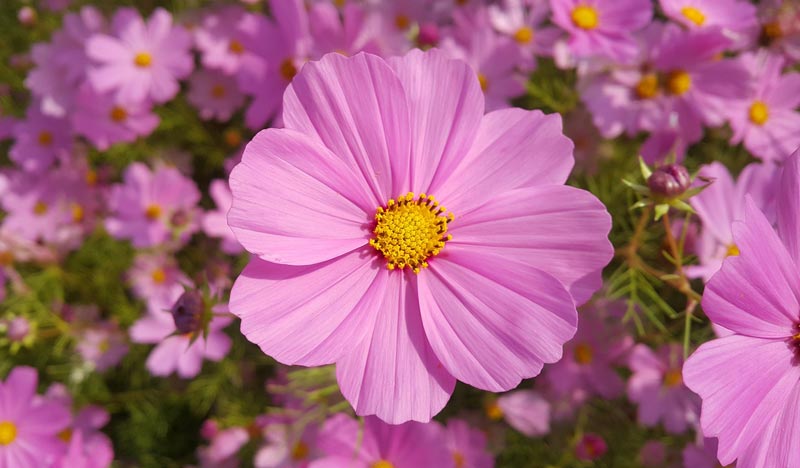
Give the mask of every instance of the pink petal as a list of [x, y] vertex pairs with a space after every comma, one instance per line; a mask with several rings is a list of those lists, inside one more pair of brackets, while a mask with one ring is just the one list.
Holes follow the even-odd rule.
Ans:
[[454, 245], [446, 246], [443, 254], [433, 260], [429, 269], [422, 271], [418, 277], [421, 312], [426, 334], [434, 351], [448, 371], [459, 380], [484, 390], [503, 391], [513, 388], [523, 379], [533, 377], [540, 372], [544, 363], [551, 363], [561, 359], [563, 343], [569, 340], [576, 332], [577, 314], [571, 296], [557, 279], [542, 271], [521, 262], [512, 262], [490, 255], [481, 255], [477, 249]]
[[781, 239], [794, 260], [796, 265], [800, 265], [800, 216], [798, 212], [800, 205], [800, 149], [789, 158], [785, 162], [780, 178], [780, 185], [777, 191], [776, 208], [778, 229]]
[[286, 128], [297, 130], [321, 142], [337, 156], [348, 163], [356, 173], [361, 175], [376, 199], [382, 203], [408, 190], [403, 184], [409, 167], [411, 134], [405, 93], [401, 83], [386, 62], [378, 56], [362, 53], [350, 58], [332, 52], [319, 61], [307, 63], [286, 90], [284, 97], [284, 121]]
[[[249, 251], [270, 262], [295, 265], [307, 265], [329, 260], [368, 243], [368, 230], [364, 227], [371, 219], [376, 207], [373, 203], [369, 212], [364, 209], [370, 206], [364, 185], [341, 161], [323, 147], [299, 132], [283, 129], [269, 129], [259, 133], [246, 148], [241, 163], [234, 168], [230, 177], [233, 204], [228, 216], [228, 221], [239, 242]], [[264, 183], [267, 176], [270, 183]]]
[[411, 420], [427, 422], [444, 407], [455, 385], [455, 379], [448, 374], [434, 354], [426, 339], [421, 320], [415, 284], [409, 280], [410, 272], [381, 270], [372, 287], [364, 296], [355, 313], [364, 314], [364, 321], [359, 327], [371, 331], [360, 339], [351, 341], [349, 352], [337, 362], [337, 377], [343, 394], [355, 409], [358, 415], [374, 415], [391, 424], [399, 424]]
[[188, 345], [188, 340], [182, 338], [177, 336], [167, 338], [157, 345], [151, 352], [146, 362], [147, 369], [155, 376], [166, 376], [175, 371], [182, 356], [186, 352]]
[[2, 408], [3, 416], [12, 420], [16, 419], [20, 413], [25, 411], [31, 405], [31, 400], [36, 393], [36, 389], [38, 380], [38, 375], [36, 369], [26, 366], [18, 366], [13, 368], [6, 378], [0, 394], [2, 398]]

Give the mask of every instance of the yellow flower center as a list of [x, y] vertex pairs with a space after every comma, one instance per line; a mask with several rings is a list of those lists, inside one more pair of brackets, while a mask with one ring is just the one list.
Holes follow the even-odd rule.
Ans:
[[16, 439], [17, 435], [17, 428], [14, 423], [8, 421], [0, 422], [0, 445], [6, 446], [12, 443]]
[[154, 220], [158, 219], [161, 215], [162, 211], [161, 207], [157, 204], [150, 204], [145, 210], [145, 216], [150, 220]]
[[306, 459], [310, 452], [308, 445], [302, 441], [298, 441], [294, 446], [291, 455], [292, 459], [296, 461]]
[[641, 99], [649, 99], [655, 97], [658, 92], [658, 76], [654, 73], [647, 73], [642, 76], [635, 88], [637, 96]]
[[690, 75], [686, 72], [682, 70], [677, 70], [670, 72], [667, 76], [666, 85], [667, 89], [671, 94], [680, 96], [687, 92], [691, 87], [692, 80]]
[[211, 89], [211, 94], [213, 98], [219, 99], [223, 98], [226, 94], [226, 90], [224, 86], [220, 84], [215, 84]]
[[736, 256], [740, 255], [740, 252], [738, 248], [735, 244], [732, 244], [728, 246], [726, 253], [726, 257], [729, 256]]
[[514, 33], [513, 37], [515, 41], [521, 44], [525, 44], [530, 43], [533, 38], [534, 32], [530, 27], [524, 26], [519, 29]]
[[48, 210], [48, 205], [43, 202], [39, 201], [34, 205], [33, 210], [33, 212], [37, 215], [44, 215]]
[[599, 21], [599, 16], [597, 10], [592, 6], [584, 5], [580, 5], [573, 9], [571, 16], [573, 23], [580, 28], [587, 30], [595, 29], [598, 25]]
[[279, 68], [279, 72], [282, 77], [288, 81], [291, 81], [296, 74], [297, 70], [292, 60], [290, 59], [285, 59], [281, 64]]
[[245, 51], [245, 49], [243, 45], [240, 41], [234, 39], [229, 42], [229, 51], [234, 54], [240, 55], [241, 54]]
[[460, 452], [458, 451], [454, 451], [452, 455], [453, 456], [454, 464], [455, 468], [464, 468], [466, 463], [464, 455]]
[[396, 26], [398, 30], [406, 30], [410, 25], [410, 20], [407, 15], [402, 14], [398, 14], [395, 18], [395, 26]]
[[668, 387], [674, 387], [679, 385], [683, 382], [681, 369], [672, 369], [667, 371], [664, 377], [664, 385]]
[[749, 118], [754, 124], [759, 125], [763, 125], [768, 120], [769, 116], [769, 110], [767, 105], [762, 101], [756, 101], [749, 107]]
[[114, 106], [111, 110], [109, 115], [112, 121], [119, 123], [124, 122], [127, 118], [127, 113], [125, 109], [120, 106]]
[[783, 31], [781, 25], [778, 21], [773, 21], [763, 25], [763, 33], [766, 38], [771, 40], [779, 38], [783, 36]]
[[53, 140], [53, 136], [51, 132], [47, 131], [41, 131], [38, 136], [38, 141], [40, 145], [45, 146], [49, 146], [52, 144]]
[[593, 360], [593, 352], [592, 347], [585, 343], [580, 343], [575, 347], [574, 354], [574, 358], [577, 363], [582, 365], [586, 365], [590, 364]]
[[58, 433], [59, 440], [60, 439], [65, 442], [68, 443], [70, 442], [72, 438], [73, 432], [71, 428], [67, 428]]
[[394, 468], [394, 465], [390, 462], [386, 460], [379, 460], [371, 465], [371, 468]]
[[134, 59], [134, 63], [137, 67], [144, 68], [149, 67], [152, 62], [152, 57], [149, 53], [145, 52], [140, 52], [135, 55]]
[[85, 177], [85, 181], [87, 185], [92, 186], [96, 185], [98, 180], [98, 175], [96, 171], [90, 169], [86, 172]]
[[693, 23], [698, 26], [702, 26], [705, 22], [705, 15], [698, 9], [694, 7], [690, 6], [686, 6], [681, 9], [683, 16]]
[[75, 223], [80, 222], [84, 219], [85, 213], [83, 207], [79, 204], [73, 203], [71, 207], [71, 212], [72, 218]]
[[227, 145], [234, 148], [239, 146], [242, 141], [242, 136], [240, 131], [234, 128], [230, 128], [225, 131], [223, 135], [224, 140]]
[[501, 409], [496, 401], [486, 405], [485, 410], [486, 415], [490, 420], [497, 421], [501, 420], [503, 418], [504, 414], [503, 410]]
[[487, 77], [482, 73], [478, 73], [477, 77], [481, 88], [485, 93], [488, 88], [489, 84]]
[[446, 242], [453, 237], [447, 233], [447, 226], [455, 217], [449, 213], [445, 214], [446, 210], [431, 196], [421, 193], [417, 199], [411, 191], [407, 195], [388, 200], [386, 208], [378, 207], [375, 214], [376, 226], [373, 231], [375, 235], [369, 242], [371, 246], [380, 252], [387, 261], [387, 266], [389, 270], [409, 268], [415, 273], [419, 273], [420, 269], [428, 267], [427, 258], [437, 255], [444, 247]]
[[158, 268], [154, 269], [151, 274], [151, 277], [154, 283], [159, 284], [163, 284], [166, 280], [166, 273], [163, 268]]

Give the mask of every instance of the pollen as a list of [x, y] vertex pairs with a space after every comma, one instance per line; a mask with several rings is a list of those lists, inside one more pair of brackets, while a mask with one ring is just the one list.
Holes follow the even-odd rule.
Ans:
[[382, 459], [372, 464], [370, 468], [395, 468], [393, 464], [390, 462], [384, 459]]
[[690, 6], [686, 6], [681, 9], [683, 16], [693, 23], [698, 26], [702, 26], [705, 22], [705, 15], [698, 9], [694, 7]]
[[114, 106], [111, 110], [109, 116], [111, 120], [115, 122], [120, 123], [124, 122], [127, 118], [127, 113], [125, 109], [120, 106]]
[[150, 220], [154, 220], [158, 219], [161, 215], [162, 211], [161, 207], [157, 204], [150, 204], [145, 210], [144, 215]]
[[580, 5], [572, 10], [571, 17], [573, 22], [576, 26], [585, 30], [591, 30], [597, 28], [599, 21], [599, 16], [597, 10], [592, 6], [584, 5]]
[[685, 94], [691, 87], [692, 82], [691, 77], [688, 73], [682, 70], [676, 70], [669, 73], [666, 80], [666, 88], [671, 94], [679, 96]]
[[152, 57], [150, 53], [144, 52], [140, 52], [135, 55], [134, 59], [134, 63], [137, 67], [144, 68], [149, 67], [152, 62]]
[[52, 144], [53, 140], [53, 136], [51, 132], [47, 131], [41, 131], [39, 134], [37, 139], [39, 144], [43, 146], [49, 146]]
[[282, 62], [279, 68], [279, 72], [282, 77], [288, 81], [291, 81], [296, 74], [297, 70], [292, 60], [288, 58]]
[[373, 231], [374, 237], [369, 241], [370, 245], [383, 255], [387, 262], [387, 268], [391, 270], [409, 268], [415, 273], [419, 273], [421, 269], [429, 267], [427, 259], [438, 254], [444, 247], [446, 242], [452, 239], [451, 235], [447, 234], [448, 224], [454, 220], [454, 216], [438, 203], [433, 196], [422, 194], [417, 197], [410, 192], [404, 196], [388, 200], [386, 207], [378, 207], [375, 215], [376, 225]]
[[664, 377], [664, 385], [671, 388], [679, 385], [683, 383], [682, 374], [681, 369], [672, 369], [667, 371]]
[[523, 26], [514, 33], [513, 37], [515, 41], [521, 44], [526, 44], [530, 43], [533, 38], [534, 34], [533, 30], [529, 27]]
[[238, 55], [242, 54], [245, 50], [245, 49], [243, 45], [239, 40], [234, 39], [229, 42], [229, 46], [228, 48], [231, 53]]
[[163, 268], [158, 268], [154, 269], [151, 273], [151, 277], [154, 283], [159, 284], [163, 284], [166, 280], [166, 273]]
[[759, 100], [752, 103], [749, 109], [749, 117], [750, 121], [757, 125], [762, 125], [766, 123], [769, 117], [769, 108], [764, 102]]
[[224, 86], [220, 84], [215, 84], [211, 89], [211, 94], [213, 98], [220, 99], [226, 96], [226, 90]]
[[740, 253], [739, 248], [734, 244], [732, 244], [728, 246], [726, 253], [726, 257], [731, 256], [736, 256], [740, 255]]
[[579, 343], [576, 347], [574, 351], [574, 358], [577, 363], [582, 365], [586, 365], [590, 364], [593, 360], [593, 351], [590, 345], [583, 343]]
[[482, 91], [486, 92], [489, 86], [489, 83], [487, 77], [482, 73], [478, 73], [477, 77]]
[[15, 424], [9, 421], [0, 422], [0, 445], [5, 446], [9, 445], [16, 439], [17, 435], [17, 428]]
[[647, 73], [642, 76], [635, 88], [637, 96], [641, 99], [650, 99], [654, 97], [658, 94], [658, 88], [659, 84], [657, 75], [653, 73]]

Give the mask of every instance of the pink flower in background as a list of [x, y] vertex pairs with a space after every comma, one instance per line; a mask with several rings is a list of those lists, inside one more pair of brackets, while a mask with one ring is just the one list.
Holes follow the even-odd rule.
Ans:
[[399, 425], [389, 425], [374, 417], [365, 417], [362, 429], [359, 422], [344, 414], [340, 413], [329, 418], [324, 424], [318, 436], [318, 447], [324, 455], [320, 460], [314, 463], [314, 467], [341, 467], [362, 468], [383, 467], [404, 468], [431, 467], [454, 468], [455, 462], [447, 446], [443, 427], [437, 422], [426, 423], [410, 422]]
[[313, 42], [312, 56], [320, 57], [329, 52], [338, 52], [349, 56], [361, 51], [380, 54], [379, 38], [383, 31], [380, 30], [376, 16], [368, 11], [369, 7], [354, 3], [348, 3], [343, 6], [340, 12], [334, 4], [325, 2], [316, 2], [308, 10], [309, 22], [309, 29]]
[[141, 252], [135, 257], [133, 264], [127, 275], [127, 279], [131, 283], [134, 295], [147, 303], [149, 312], [164, 312], [169, 310], [186, 288], [191, 286], [191, 281], [179, 268], [174, 258], [162, 253], [151, 253]]
[[800, 60], [800, 7], [797, 3], [780, 0], [765, 0], [758, 3], [758, 14], [761, 25], [763, 38], [771, 50], [784, 55], [791, 60]]
[[237, 73], [240, 67], [244, 56], [250, 53], [245, 46], [252, 36], [256, 35], [261, 25], [262, 18], [247, 12], [242, 7], [230, 5], [212, 10], [204, 14], [200, 23], [193, 32], [197, 47], [201, 54], [201, 60], [204, 67], [218, 70], [227, 75], [233, 75]]
[[264, 439], [264, 443], [257, 451], [254, 460], [254, 467], [259, 468], [306, 468], [315, 464], [315, 460], [321, 456], [318, 441], [319, 428], [316, 424], [302, 421], [302, 414], [296, 417], [275, 417], [267, 416], [259, 422], [264, 425], [262, 432]]
[[209, 120], [213, 119], [222, 122], [228, 121], [231, 117], [244, 103], [245, 97], [239, 89], [235, 79], [220, 72], [200, 69], [193, 73], [189, 80], [189, 91], [187, 97], [190, 103], [199, 110], [200, 117], [204, 120]]
[[445, 442], [454, 462], [455, 468], [491, 468], [495, 465], [492, 455], [487, 450], [487, 439], [485, 434], [481, 430], [470, 427], [467, 422], [459, 419], [449, 419], [445, 428], [444, 433]]
[[152, 171], [143, 163], [136, 162], [129, 165], [123, 174], [123, 183], [113, 186], [109, 201], [110, 214], [105, 223], [106, 228], [111, 235], [119, 239], [129, 239], [136, 248], [157, 246], [166, 243], [183, 245], [198, 228], [200, 214], [197, 204], [200, 199], [200, 194], [193, 180], [184, 176], [175, 168], [161, 165]]
[[756, 87], [739, 102], [732, 103], [727, 115], [734, 133], [731, 139], [732, 144], [743, 142], [746, 149], [755, 156], [767, 161], [783, 161], [800, 146], [800, 114], [795, 110], [800, 104], [800, 73], [792, 72], [782, 74], [782, 70], [787, 64], [783, 57], [765, 52], [742, 54], [739, 59], [744, 67], [751, 72]]
[[580, 460], [589, 462], [596, 460], [604, 455], [608, 449], [606, 442], [600, 435], [592, 433], [587, 433], [577, 442], [575, 449], [575, 455]]
[[738, 48], [745, 48], [753, 44], [758, 37], [759, 27], [755, 5], [746, 0], [659, 0], [660, 5], [667, 17], [689, 29], [712, 28], [719, 28], [725, 35], [733, 40], [733, 45]]
[[14, 142], [9, 151], [9, 157], [17, 166], [26, 171], [40, 173], [50, 167], [57, 159], [67, 157], [72, 147], [71, 129], [68, 120], [45, 116], [34, 105], [28, 109], [25, 119], [18, 122], [14, 127], [13, 132]]
[[60, 404], [37, 397], [36, 390], [38, 377], [35, 369], [25, 366], [18, 366], [13, 368], [0, 386], [0, 400], [3, 404], [0, 408], [0, 468], [34, 467], [51, 462], [65, 451], [66, 446], [58, 437], [59, 432], [67, 427], [70, 421], [70, 411]]
[[693, 278], [702, 277], [706, 282], [718, 271], [724, 259], [731, 255], [738, 255], [738, 248], [733, 241], [732, 226], [733, 221], [741, 221], [744, 217], [745, 199], [748, 194], [758, 207], [767, 212], [772, 213], [771, 205], [774, 197], [776, 177], [778, 173], [777, 167], [770, 164], [750, 164], [741, 173], [735, 182], [725, 166], [717, 161], [701, 168], [698, 175], [713, 181], [711, 185], [690, 200], [692, 207], [696, 210], [702, 226], [702, 230], [694, 245], [694, 250], [699, 260], [699, 265], [686, 267], [687, 275]]
[[86, 48], [88, 55], [94, 63], [88, 73], [90, 83], [101, 93], [114, 92], [118, 102], [131, 104], [149, 100], [156, 103], [163, 103], [173, 98], [179, 91], [178, 81], [191, 73], [194, 64], [190, 53], [191, 37], [183, 28], [173, 25], [171, 14], [162, 8], [157, 8], [146, 22], [134, 8], [119, 8], [114, 15], [111, 27], [111, 35], [95, 34], [86, 41]]
[[92, 366], [95, 371], [103, 372], [117, 365], [128, 352], [128, 347], [126, 336], [114, 322], [103, 321], [78, 332], [78, 341], [76, 345], [76, 349], [81, 358]]
[[210, 444], [197, 450], [201, 468], [234, 468], [239, 466], [239, 461], [237, 457], [238, 452], [249, 440], [249, 435], [247, 430], [242, 427], [231, 427], [226, 429], [213, 431], [213, 435], [210, 435]]
[[498, 414], [512, 427], [521, 433], [531, 437], [537, 437], [550, 433], [550, 404], [537, 392], [530, 390], [517, 390], [500, 396], [494, 405], [487, 410], [489, 416], [495, 418]]
[[244, 250], [235, 237], [233, 232], [227, 223], [227, 215], [232, 203], [232, 195], [227, 181], [223, 180], [215, 180], [210, 183], [209, 193], [217, 208], [216, 210], [206, 212], [203, 217], [202, 224], [202, 229], [208, 236], [221, 239], [220, 249], [224, 252], [233, 255], [237, 255]]
[[552, 50], [555, 43], [562, 34], [559, 29], [545, 24], [550, 14], [550, 8], [547, 0], [505, 0], [499, 5], [493, 4], [488, 7], [488, 16], [492, 25], [496, 30], [512, 39], [519, 46], [521, 53], [545, 56], [552, 55]]
[[638, 419], [640, 424], [650, 427], [662, 422], [667, 432], [675, 434], [682, 433], [697, 422], [699, 411], [699, 400], [684, 384], [681, 372], [683, 364], [683, 351], [680, 345], [676, 344], [663, 345], [656, 353], [644, 344], [637, 344], [631, 353], [629, 363], [633, 375], [629, 378], [627, 393], [629, 399], [638, 405]]
[[717, 439], [713, 438], [701, 438], [699, 444], [687, 444], [682, 453], [683, 468], [718, 468], [721, 466], [718, 462], [716, 453], [718, 445]]
[[152, 105], [145, 101], [127, 104], [117, 104], [111, 94], [98, 94], [90, 86], [86, 85], [78, 92], [75, 109], [71, 116], [71, 120], [75, 133], [86, 137], [98, 150], [105, 151], [113, 144], [121, 142], [133, 142], [139, 137], [146, 137], [156, 129], [159, 123], [159, 117], [152, 112]]
[[794, 466], [800, 464], [800, 445], [796, 438], [800, 398], [800, 368], [798, 364], [798, 330], [800, 303], [800, 219], [797, 208], [800, 204], [800, 151], [786, 161], [777, 190], [777, 233], [752, 201], [747, 202], [744, 220], [733, 224], [733, 239], [741, 254], [726, 258], [720, 270], [707, 284], [702, 305], [711, 321], [732, 331], [731, 335], [705, 343], [688, 359], [684, 369], [684, 377], [688, 386], [702, 397], [702, 429], [705, 436], [719, 438], [718, 459], [723, 464], [735, 462], [738, 468], [751, 468], [769, 466]]
[[[103, 407], [92, 405], [87, 405], [73, 411], [72, 421], [68, 427], [59, 433], [59, 438], [70, 444], [67, 453], [57, 461], [56, 466], [67, 468], [75, 466], [85, 466], [89, 468], [105, 468], [111, 465], [114, 455], [113, 447], [110, 439], [100, 430], [110, 422], [110, 415]], [[73, 400], [66, 387], [62, 384], [56, 384], [50, 385], [44, 397], [49, 401], [67, 408], [73, 407]]]
[[[227, 220], [242, 245], [256, 256], [235, 282], [231, 296], [231, 311], [242, 319], [242, 333], [264, 351], [284, 364], [310, 366], [335, 363], [341, 391], [360, 415], [376, 414], [386, 422], [427, 421], [445, 405], [457, 379], [486, 391], [505, 391], [538, 374], [544, 365], [562, 358], [562, 345], [574, 335], [577, 318], [575, 303], [584, 303], [601, 284], [600, 271], [613, 255], [607, 237], [611, 220], [601, 203], [589, 193], [562, 185], [573, 164], [571, 142], [562, 135], [560, 117], [513, 108], [484, 115], [483, 95], [473, 69], [436, 51], [416, 51], [387, 61], [365, 53], [349, 58], [334, 53], [306, 66], [286, 91], [283, 128], [259, 132], [230, 176], [233, 204]], [[415, 218], [421, 223], [415, 242], [401, 238], [397, 228]], [[391, 238], [403, 245], [403, 252], [394, 250]]]
[[571, 52], [580, 58], [595, 57], [605, 57], [616, 61], [625, 62], [632, 59], [636, 54], [636, 44], [633, 38], [633, 33], [643, 28], [650, 23], [653, 12], [653, 4], [648, 0], [550, 0], [553, 22], [568, 33], [569, 39], [567, 43]]
[[637, 458], [638, 460], [644, 468], [657, 468], [665, 466], [665, 463], [667, 459], [667, 446], [662, 442], [655, 440], [650, 440], [645, 443], [640, 450]]

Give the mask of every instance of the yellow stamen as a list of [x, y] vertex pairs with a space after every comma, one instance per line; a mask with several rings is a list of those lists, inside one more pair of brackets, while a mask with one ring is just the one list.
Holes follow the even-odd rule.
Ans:
[[150, 66], [152, 62], [152, 57], [149, 53], [145, 52], [140, 52], [135, 55], [134, 60], [134, 64], [141, 68], [145, 68]]
[[395, 18], [395, 26], [396, 26], [398, 30], [406, 30], [410, 25], [410, 20], [407, 15], [402, 14], [398, 14]]
[[151, 273], [151, 277], [154, 283], [159, 284], [163, 284], [166, 280], [166, 273], [163, 268], [158, 268], [154, 269]]
[[281, 64], [279, 70], [281, 76], [288, 81], [291, 81], [296, 74], [297, 70], [292, 60], [290, 59], [285, 59]]
[[72, 438], [73, 432], [71, 428], [67, 428], [58, 433], [59, 440], [60, 439], [65, 442], [68, 443], [70, 442]]
[[157, 204], [150, 204], [145, 210], [145, 216], [150, 220], [154, 220], [158, 219], [161, 215], [162, 211], [161, 207]]
[[726, 256], [736, 256], [740, 255], [740, 252], [738, 248], [735, 244], [730, 244], [727, 249]]
[[577, 363], [582, 365], [586, 365], [590, 364], [593, 360], [593, 352], [592, 347], [585, 343], [580, 343], [575, 347], [574, 354], [574, 358]]
[[371, 465], [371, 468], [394, 468], [394, 465], [390, 462], [386, 460], [379, 460]]
[[15, 424], [9, 421], [0, 422], [0, 445], [6, 446], [12, 443], [16, 439], [17, 435], [17, 428]]
[[592, 6], [584, 5], [580, 5], [573, 9], [571, 16], [573, 23], [580, 28], [587, 30], [595, 29], [598, 25], [599, 21], [599, 16], [597, 10]]
[[691, 77], [688, 73], [682, 70], [671, 71], [667, 76], [666, 88], [672, 95], [682, 95], [688, 91], [691, 87], [692, 82]]
[[245, 51], [243, 44], [239, 41], [235, 39], [234, 39], [229, 42], [229, 51], [234, 54], [240, 55], [241, 54]]
[[52, 144], [53, 140], [53, 136], [51, 132], [47, 131], [41, 131], [38, 136], [38, 141], [40, 145], [45, 146], [49, 146]]
[[71, 207], [71, 213], [73, 221], [77, 223], [83, 221], [85, 215], [83, 207], [79, 204], [73, 203]]
[[487, 77], [482, 73], [478, 73], [477, 77], [482, 91], [486, 92], [489, 86], [489, 83]]
[[388, 200], [386, 208], [378, 207], [375, 215], [376, 225], [373, 231], [375, 235], [369, 242], [371, 246], [380, 252], [387, 261], [387, 268], [391, 270], [409, 268], [415, 273], [419, 273], [422, 268], [428, 267], [427, 259], [438, 254], [444, 247], [446, 242], [452, 238], [447, 232], [447, 225], [455, 218], [431, 196], [420, 194], [418, 198], [410, 192], [403, 196]]
[[455, 468], [464, 468], [466, 463], [464, 455], [460, 452], [458, 451], [454, 451], [452, 455], [453, 456], [454, 464]]
[[767, 105], [762, 101], [758, 100], [758, 101], [753, 102], [749, 109], [749, 117], [750, 121], [757, 125], [762, 125], [768, 121], [769, 115], [769, 109]]
[[496, 401], [495, 401], [485, 406], [485, 411], [486, 415], [490, 420], [497, 421], [501, 420], [503, 418], [504, 414], [503, 410], [499, 406]]
[[513, 37], [515, 41], [521, 44], [526, 44], [530, 43], [533, 38], [534, 33], [531, 27], [523, 26], [514, 33]]
[[773, 21], [763, 25], [763, 33], [766, 38], [772, 40], [779, 38], [783, 36], [783, 31], [781, 25], [778, 21]]
[[641, 99], [649, 99], [655, 97], [658, 92], [658, 76], [654, 73], [649, 73], [643, 75], [637, 84], [635, 89], [637, 96]]
[[110, 112], [110, 116], [111, 120], [115, 122], [120, 123], [124, 122], [127, 118], [127, 113], [125, 109], [120, 106], [113, 106]]
[[48, 205], [43, 202], [39, 201], [34, 205], [33, 210], [34, 214], [39, 215], [44, 215], [48, 210]]
[[292, 459], [296, 461], [303, 460], [307, 458], [310, 452], [308, 445], [302, 441], [298, 441], [295, 445], [292, 451], [291, 455]]
[[224, 86], [220, 84], [215, 84], [211, 89], [211, 94], [213, 98], [219, 99], [223, 98], [226, 94], [226, 90]]
[[664, 377], [664, 385], [668, 387], [674, 387], [679, 385], [683, 383], [682, 374], [681, 369], [672, 369], [667, 371]]
[[690, 6], [686, 6], [681, 9], [683, 16], [693, 23], [698, 26], [702, 26], [705, 22], [705, 15], [698, 9], [694, 7]]

